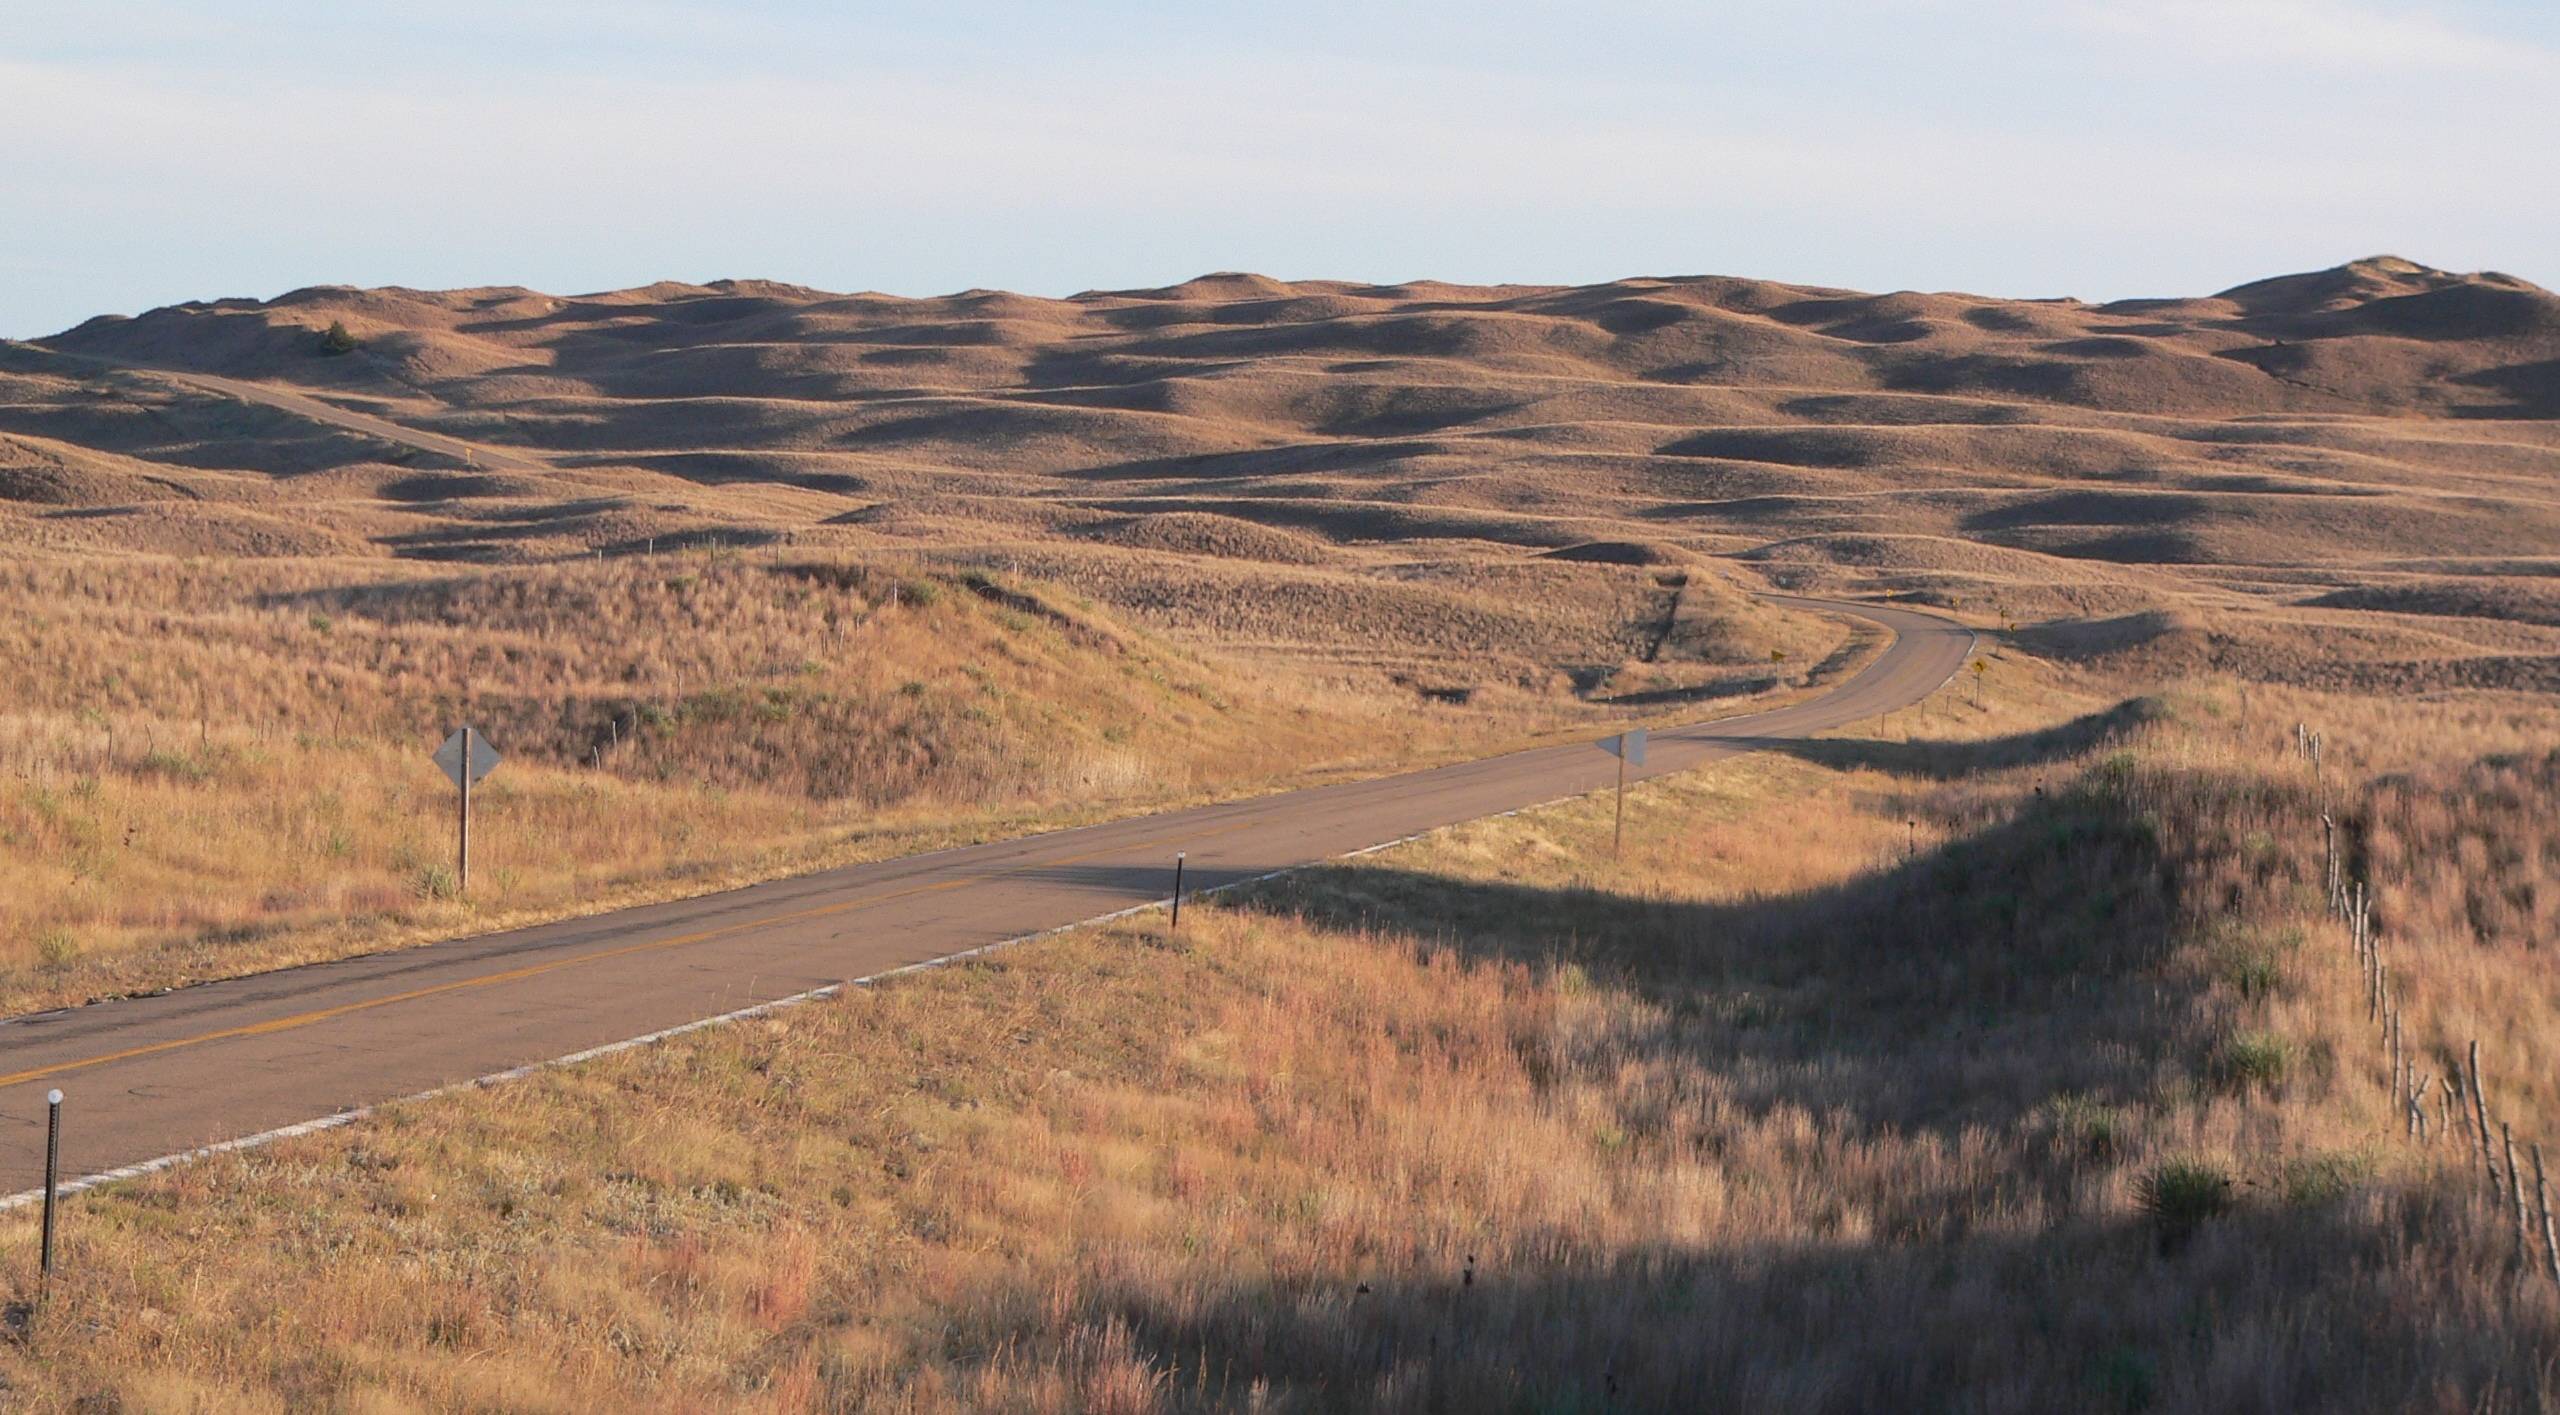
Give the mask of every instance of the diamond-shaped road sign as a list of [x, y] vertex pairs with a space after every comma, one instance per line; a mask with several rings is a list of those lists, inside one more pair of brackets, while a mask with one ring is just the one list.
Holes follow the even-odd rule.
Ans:
[[1626, 733], [1601, 740], [1600, 747], [1614, 756], [1621, 756], [1631, 765], [1644, 765], [1647, 733], [1645, 728], [1636, 728]]
[[433, 754], [433, 759], [458, 787], [464, 784], [464, 745], [467, 732], [469, 743], [469, 781], [474, 784], [487, 776], [500, 762], [500, 756], [489, 744], [485, 736], [472, 729], [463, 728], [455, 730]]

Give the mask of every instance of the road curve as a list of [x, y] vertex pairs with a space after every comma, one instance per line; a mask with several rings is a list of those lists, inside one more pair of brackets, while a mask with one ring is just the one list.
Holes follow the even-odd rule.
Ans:
[[[832, 870], [679, 901], [0, 1021], [0, 1193], [40, 1181], [48, 1088], [66, 1091], [63, 1172], [86, 1177], [352, 1112], [382, 1102], [551, 1060], [1157, 901], [1167, 895], [1175, 852], [1187, 852], [1189, 887], [1215, 887], [1354, 852], [1425, 830], [1597, 789], [1613, 779], [1614, 762], [1580, 743]], [[1922, 700], [1963, 666], [1974, 636], [1939, 616], [1898, 607], [1773, 597], [1790, 607], [1864, 617], [1895, 634], [1883, 654], [1835, 691], [1785, 708], [1655, 732], [1638, 780], [1858, 721]]]

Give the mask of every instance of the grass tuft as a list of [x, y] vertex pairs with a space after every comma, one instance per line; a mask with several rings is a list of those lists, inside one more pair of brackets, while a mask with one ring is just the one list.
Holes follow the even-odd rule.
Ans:
[[2170, 1239], [2182, 1239], [2204, 1223], [2225, 1213], [2232, 1205], [2235, 1181], [2227, 1170], [2213, 1161], [2195, 1158], [2167, 1160], [2145, 1171], [2136, 1179], [2133, 1190], [2136, 1207]]
[[419, 899], [434, 901], [443, 901], [457, 898], [460, 893], [459, 877], [451, 866], [440, 864], [430, 864], [417, 867], [412, 888]]
[[2218, 1083], [2229, 1089], [2242, 1092], [2270, 1090], [2283, 1085], [2294, 1062], [2296, 1048], [2283, 1036], [2263, 1031], [2239, 1031], [2226, 1038], [2215, 1053], [2212, 1071]]
[[2335, 1203], [2371, 1177], [2376, 1166], [2370, 1151], [2358, 1150], [2300, 1156], [2286, 1161], [2280, 1170], [2275, 1190], [2280, 1201], [2290, 1207], [2305, 1208]]

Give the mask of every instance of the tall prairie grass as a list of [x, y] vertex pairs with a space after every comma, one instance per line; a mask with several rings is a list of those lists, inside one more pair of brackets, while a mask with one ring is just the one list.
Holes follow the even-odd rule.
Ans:
[[[198, 1165], [79, 1200], [57, 1290], [0, 1357], [0, 1375], [31, 1409], [120, 1400], [126, 1408], [1375, 1409], [2539, 1409], [2560, 1306], [2447, 1148], [2399, 1136], [2351, 966], [2319, 908], [2319, 811], [2355, 804], [2415, 849], [2484, 833], [2501, 898], [2548, 882], [2517, 861], [2549, 804], [2540, 767], [2497, 759], [2550, 733], [2553, 710], [2531, 698], [2364, 704], [2205, 684], [2118, 705], [2060, 694], [1941, 704], [1910, 741], [1837, 740], [1640, 786], [1621, 860], [1596, 799], [1475, 824], [1188, 910], [1178, 937], [1155, 918], [1090, 929], [792, 1013], [472, 1095], [397, 1107], [363, 1126]], [[2502, 1037], [2550, 1030], [2530, 950], [2480, 938], [2467, 880], [2395, 908], [2406, 963]], [[2286, 752], [2291, 722], [2316, 712], [2337, 746], [2319, 779]], [[2506, 1113], [2540, 1124], [2519, 1054]], [[2494, 809], [2426, 815], [2473, 783]], [[2, 1231], [29, 1296], [24, 1217]]]
[[[1864, 648], [1813, 661], [1841, 637], [1829, 620], [1741, 604], [1718, 632], [1729, 657], [1783, 642], [1800, 650], [1783, 668], [1697, 666], [1668, 697], [1577, 696], [1566, 681], [1435, 694], [1440, 679], [1318, 672], [1177, 642], [1063, 589], [965, 568], [813, 553], [717, 551], [429, 571], [379, 562], [0, 554], [0, 872], [0, 1014], [446, 936], [1151, 807], [1427, 763], [1641, 714], [1698, 715], [1703, 697], [1793, 695], [1855, 667]], [[496, 745], [506, 762], [475, 794], [474, 867], [466, 894], [454, 866], [454, 793], [427, 754], [465, 721]]]
[[[159, 986], [1119, 811], [1276, 784], [1312, 771], [1365, 772], [1551, 728], [1581, 705], [1524, 698], [1458, 709], [1243, 671], [1058, 594], [969, 574], [825, 560], [692, 554], [424, 576], [361, 563], [0, 558], [0, 820], [0, 1012]], [[427, 753], [464, 721], [482, 730], [506, 762], [475, 794], [475, 867], [466, 898], [453, 871], [454, 793]]]

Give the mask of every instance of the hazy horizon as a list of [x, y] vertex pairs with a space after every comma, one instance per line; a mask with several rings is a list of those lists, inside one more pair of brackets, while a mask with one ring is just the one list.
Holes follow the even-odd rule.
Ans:
[[271, 296], [310, 285], [529, 286], [560, 294], [732, 277], [921, 296], [986, 286], [1043, 295], [1160, 285], [1229, 268], [1289, 279], [1574, 284], [1640, 275], [1724, 274], [1861, 289], [1956, 290], [2009, 297], [2188, 295], [2377, 254], [2559, 283], [2560, 213], [2547, 95], [2560, 74], [2560, 16], [2516, 3], [2389, 5], [2324, 0], [1730, 5], [1712, 15], [1646, 2], [1563, 18], [1533, 3], [1372, 10], [1322, 2], [1279, 19], [1124, 0], [1062, 16], [1039, 8], [769, 5], [745, 17], [686, 2], [454, 4], [427, 14], [363, 14], [270, 1], [209, 16], [161, 2], [61, 10], [6, 0], [14, 41], [0, 77], [20, 97], [0, 333], [26, 338], [182, 300]]

